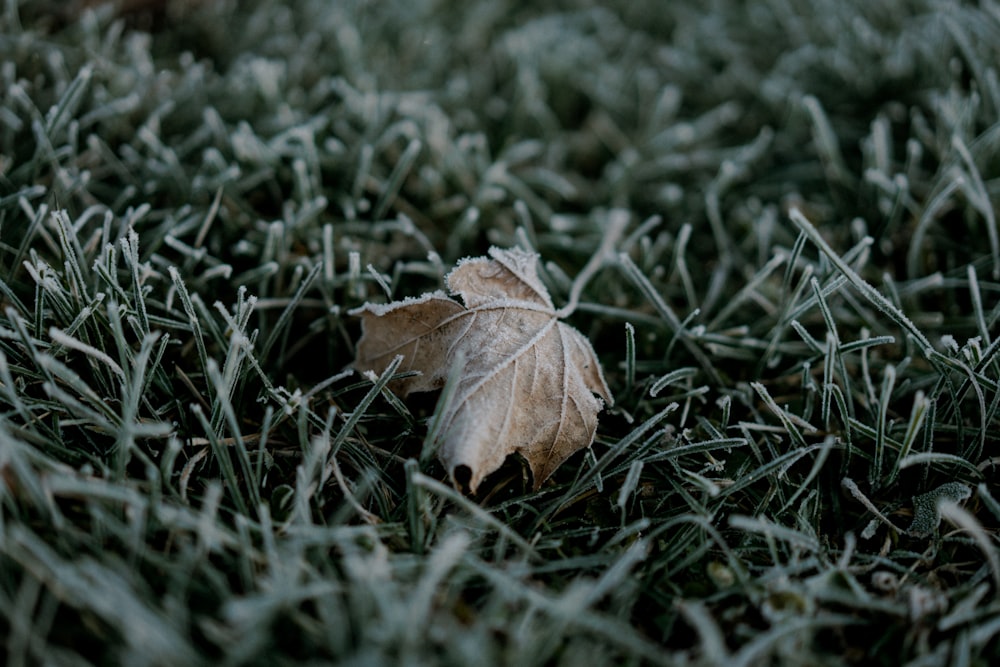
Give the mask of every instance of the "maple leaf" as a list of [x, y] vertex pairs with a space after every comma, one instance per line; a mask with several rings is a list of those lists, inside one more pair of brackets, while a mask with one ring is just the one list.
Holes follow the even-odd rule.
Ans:
[[592, 346], [578, 330], [560, 321], [548, 292], [537, 275], [538, 255], [517, 249], [491, 248], [487, 257], [461, 260], [445, 279], [450, 292], [461, 297], [462, 304], [440, 291], [383, 305], [367, 304], [350, 312], [362, 318], [362, 336], [357, 345], [355, 369], [380, 373], [399, 355], [404, 356], [399, 371], [416, 371], [420, 374], [398, 379], [390, 385], [399, 396], [443, 388], [455, 359], [463, 360], [454, 390], [445, 393], [438, 408], [440, 423], [435, 444], [453, 483], [474, 493], [483, 478], [500, 467], [507, 455], [520, 452], [531, 468], [536, 490], [569, 455], [592, 444], [601, 408], [613, 400]]

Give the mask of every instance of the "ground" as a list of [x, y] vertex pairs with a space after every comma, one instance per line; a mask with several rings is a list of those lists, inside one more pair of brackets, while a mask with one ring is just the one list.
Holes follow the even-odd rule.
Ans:
[[[0, 10], [0, 644], [7, 665], [62, 664], [991, 664], [1000, 659], [998, 448], [1000, 241], [996, 212], [1000, 189], [1000, 6], [991, 0], [582, 2], [290, 1], [8, 0]], [[438, 394], [395, 395], [391, 376], [351, 370], [361, 325], [349, 310], [444, 289], [444, 276], [461, 258], [483, 256], [493, 246], [538, 252], [544, 286], [594, 348], [615, 401], [600, 413], [596, 439], [536, 489], [526, 461], [512, 456], [471, 495], [454, 487], [434, 451]], [[603, 243], [599, 267], [575, 298], [572, 286]]]

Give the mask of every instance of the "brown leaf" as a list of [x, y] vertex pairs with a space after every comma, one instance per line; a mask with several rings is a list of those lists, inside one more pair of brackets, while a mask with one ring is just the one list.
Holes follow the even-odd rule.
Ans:
[[440, 406], [439, 455], [455, 484], [474, 493], [483, 478], [500, 467], [506, 456], [517, 451], [529, 462], [536, 490], [569, 455], [592, 444], [602, 403], [595, 393], [609, 403], [613, 401], [591, 344], [577, 329], [559, 321], [548, 291], [537, 276], [537, 255], [520, 250], [489, 249], [491, 258], [463, 259], [446, 279], [449, 290], [463, 299], [461, 304], [440, 291], [384, 305], [367, 304], [350, 312], [362, 318], [362, 336], [358, 344], [354, 368], [381, 373], [397, 355], [404, 355], [399, 371], [417, 371], [421, 374], [395, 381], [390, 386], [400, 395], [443, 388], [454, 360], [464, 359], [455, 390], [448, 393], [448, 403]]

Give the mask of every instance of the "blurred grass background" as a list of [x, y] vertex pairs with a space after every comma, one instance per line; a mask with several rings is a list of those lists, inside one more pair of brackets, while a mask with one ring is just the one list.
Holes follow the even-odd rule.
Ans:
[[[996, 212], [1000, 188], [1000, 4], [983, 1], [542, 2], [133, 0], [5, 0], [0, 11], [0, 644], [7, 665], [61, 664], [990, 664], [1000, 658], [997, 450], [1000, 257]], [[557, 305], [614, 220], [630, 223], [613, 262], [590, 283], [572, 320], [595, 344], [617, 404], [603, 415], [596, 442], [533, 494], [523, 461], [511, 460], [471, 499], [456, 493], [423, 445], [435, 397], [397, 399], [385, 384], [346, 372], [359, 331], [349, 308], [436, 290], [456, 259], [517, 244], [540, 252]]]

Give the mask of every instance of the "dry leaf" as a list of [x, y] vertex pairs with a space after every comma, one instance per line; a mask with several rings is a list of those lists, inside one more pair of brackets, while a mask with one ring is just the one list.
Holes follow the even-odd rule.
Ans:
[[529, 462], [536, 490], [568, 456], [593, 443], [599, 410], [613, 401], [592, 346], [578, 330], [560, 321], [547, 290], [537, 276], [537, 255], [516, 249], [490, 248], [491, 258], [463, 259], [446, 279], [449, 290], [462, 298], [462, 304], [440, 291], [384, 305], [367, 304], [350, 312], [362, 318], [362, 334], [353, 366], [358, 370], [380, 372], [398, 355], [404, 355], [399, 371], [417, 371], [421, 374], [395, 381], [391, 386], [398, 395], [443, 388], [455, 359], [465, 360], [453, 391], [447, 392], [447, 405], [439, 405], [438, 453], [455, 484], [474, 492], [484, 477], [499, 468], [508, 455], [517, 451]]

